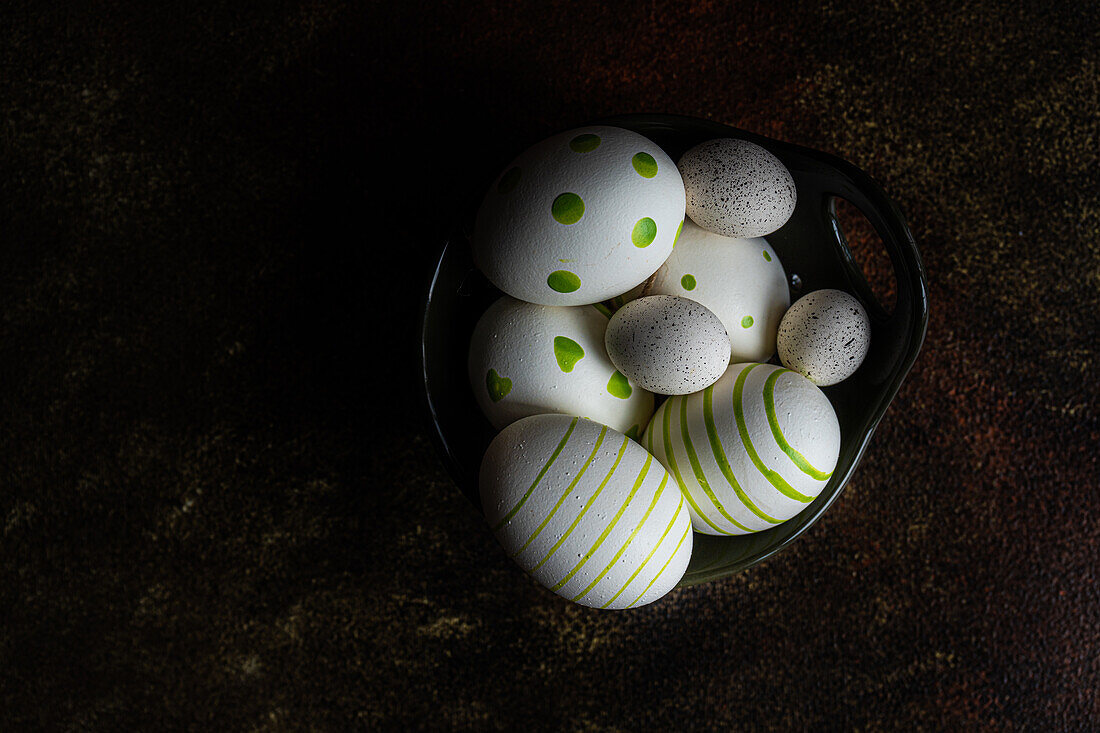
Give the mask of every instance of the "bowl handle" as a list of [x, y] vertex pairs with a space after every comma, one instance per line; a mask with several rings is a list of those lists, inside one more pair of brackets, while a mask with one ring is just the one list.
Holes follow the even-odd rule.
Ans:
[[815, 157], [835, 170], [840, 176], [833, 177], [828, 187], [820, 191], [820, 207], [831, 228], [837, 226], [833, 210], [835, 197], [843, 198], [858, 208], [867, 219], [881, 239], [892, 264], [897, 290], [895, 308], [889, 317], [873, 296], [862, 272], [842, 236], [837, 236], [835, 244], [840, 250], [849, 279], [877, 312], [871, 316], [890, 321], [890, 330], [898, 333], [899, 341], [890, 351], [908, 351], [913, 357], [896, 364], [903, 374], [907, 372], [924, 338], [927, 326], [928, 302], [925, 272], [917, 245], [901, 211], [870, 176], [849, 163], [826, 153], [815, 153]]

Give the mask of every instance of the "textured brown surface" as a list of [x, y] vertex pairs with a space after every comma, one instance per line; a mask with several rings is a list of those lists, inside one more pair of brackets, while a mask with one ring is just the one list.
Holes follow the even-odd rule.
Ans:
[[[228, 730], [448, 727], [630, 730], [646, 727], [1091, 730], [1100, 725], [1100, 497], [1095, 346], [1100, 305], [1100, 72], [1097, 4], [937, 3], [632, 3], [629, 10], [590, 3], [366, 3], [317, 0], [246, 10], [233, 2], [190, 2], [184, 12], [10, 1], [0, 11], [0, 637], [0, 728], [193, 728]], [[817, 526], [785, 553], [735, 578], [679, 591], [637, 613], [600, 613], [568, 605], [534, 586], [506, 558], [437, 462], [419, 419], [413, 344], [415, 309], [438, 233], [455, 221], [457, 206], [523, 144], [599, 116], [636, 110], [704, 116], [839, 155], [871, 172], [906, 212], [929, 269], [932, 309], [927, 345], [844, 495]]]

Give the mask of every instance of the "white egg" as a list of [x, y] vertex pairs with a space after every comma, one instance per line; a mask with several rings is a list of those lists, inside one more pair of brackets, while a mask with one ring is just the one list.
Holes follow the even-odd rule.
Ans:
[[617, 368], [633, 382], [652, 392], [678, 395], [697, 391], [714, 383], [728, 367], [730, 356], [730, 340], [720, 319], [703, 305], [687, 298], [667, 295], [655, 295], [632, 300], [621, 307], [611, 318], [607, 326], [605, 340], [608, 355]]
[[549, 305], [589, 305], [621, 294], [647, 279], [668, 256], [684, 216], [684, 186], [675, 164], [657, 145], [642, 135], [616, 127], [590, 126], [558, 134], [528, 149], [511, 163], [489, 189], [478, 212], [473, 241], [475, 262], [491, 282], [508, 294], [525, 301]]
[[840, 426], [830, 402], [821, 390], [796, 372], [768, 364], [736, 363], [711, 387], [693, 394], [668, 398], [655, 413], [642, 443], [671, 471], [687, 498], [695, 530], [710, 535], [740, 535], [768, 529], [798, 514], [824, 489], [836, 465], [840, 446]]
[[593, 306], [566, 307], [536, 305], [505, 296], [494, 303], [479, 320], [472, 335], [468, 359], [468, 374], [478, 405], [495, 428], [500, 429], [520, 418], [536, 414], [554, 412], [591, 418], [637, 438], [653, 411], [654, 399], [651, 393], [631, 383], [610, 361], [603, 346], [608, 318]]
[[513, 559], [538, 582], [564, 598], [590, 607], [620, 609], [652, 603], [673, 588], [684, 574], [692, 551], [691, 523], [682, 494], [660, 463], [637, 443], [611, 428], [585, 419], [560, 415], [535, 415], [511, 424], [492, 441], [480, 468], [480, 490], [484, 514], [498, 540]]
[[834, 385], [852, 375], [862, 363], [869, 349], [871, 328], [868, 315], [858, 300], [844, 291], [833, 289], [823, 289], [807, 294], [794, 303], [781, 320], [778, 335], [778, 351], [782, 363], [820, 386]]
[[797, 195], [793, 177], [780, 160], [765, 148], [745, 140], [729, 139], [714, 139], [696, 146], [685, 153], [678, 164], [684, 183], [687, 200], [686, 211], [691, 220], [705, 229], [728, 237], [754, 237], [767, 235], [781, 228], [794, 212]]
[[711, 233], [687, 221], [675, 249], [645, 288], [645, 295], [662, 294], [686, 297], [700, 302], [720, 318], [730, 338], [733, 362], [767, 361], [776, 351], [776, 333], [780, 322], [790, 303], [786, 275], [777, 255], [763, 238], [731, 238]]
[[609, 318], [626, 303], [643, 296], [646, 283], [644, 282], [624, 293], [594, 305]]

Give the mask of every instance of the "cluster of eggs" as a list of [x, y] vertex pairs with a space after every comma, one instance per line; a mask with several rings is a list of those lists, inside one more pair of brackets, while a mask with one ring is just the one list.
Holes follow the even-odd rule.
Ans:
[[[546, 588], [576, 603], [601, 608], [632, 608], [657, 600], [680, 582], [691, 556], [693, 532], [731, 536], [765, 530], [796, 515], [825, 488], [839, 456], [840, 428], [831, 404], [819, 387], [843, 380], [858, 368], [869, 346], [869, 320], [858, 300], [839, 290], [818, 290], [791, 304], [783, 263], [765, 238], [782, 227], [794, 213], [798, 193], [790, 172], [774, 154], [748, 141], [719, 138], [694, 147], [676, 163], [654, 142], [634, 131], [593, 125], [559, 134], [531, 147], [512, 162], [491, 186], [478, 213], [473, 240], [475, 264], [505, 295], [489, 307], [475, 327], [468, 355], [469, 379], [480, 409], [499, 432], [483, 457], [479, 479], [483, 511], [496, 537], [514, 560]], [[783, 366], [768, 363], [778, 351]]]

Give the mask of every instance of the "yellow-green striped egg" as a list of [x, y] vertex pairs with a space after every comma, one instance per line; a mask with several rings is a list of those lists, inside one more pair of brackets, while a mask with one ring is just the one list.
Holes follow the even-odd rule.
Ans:
[[715, 384], [699, 392], [667, 399], [653, 416], [642, 444], [668, 468], [683, 490], [696, 532], [714, 535], [741, 535], [768, 529], [798, 514], [824, 489], [836, 465], [840, 446], [840, 426], [830, 401], [818, 387], [795, 371], [768, 364], [740, 363], [732, 365]]
[[660, 462], [633, 440], [606, 426], [580, 417], [548, 414], [527, 417], [508, 426], [493, 440], [482, 461], [480, 476], [481, 501], [486, 519], [502, 546], [517, 564], [548, 589], [573, 602], [596, 608], [622, 609], [646, 605], [663, 596], [679, 582], [687, 567], [692, 548], [691, 522], [683, 494]]
[[468, 374], [475, 398], [483, 413], [498, 430], [523, 417], [545, 413], [559, 413], [589, 417], [638, 439], [653, 412], [654, 394], [639, 387], [618, 371], [607, 355], [604, 344], [609, 310], [602, 305], [573, 307], [535, 305], [504, 296], [491, 305], [479, 320], [472, 334], [468, 356]]
[[686, 202], [683, 183], [677, 166], [659, 146], [641, 134], [612, 126], [587, 126], [555, 135], [526, 150], [508, 165], [487, 192], [478, 211], [472, 243], [475, 262], [490, 281], [506, 293], [521, 300], [546, 305], [585, 305], [616, 297], [646, 280], [668, 256], [685, 215]]

